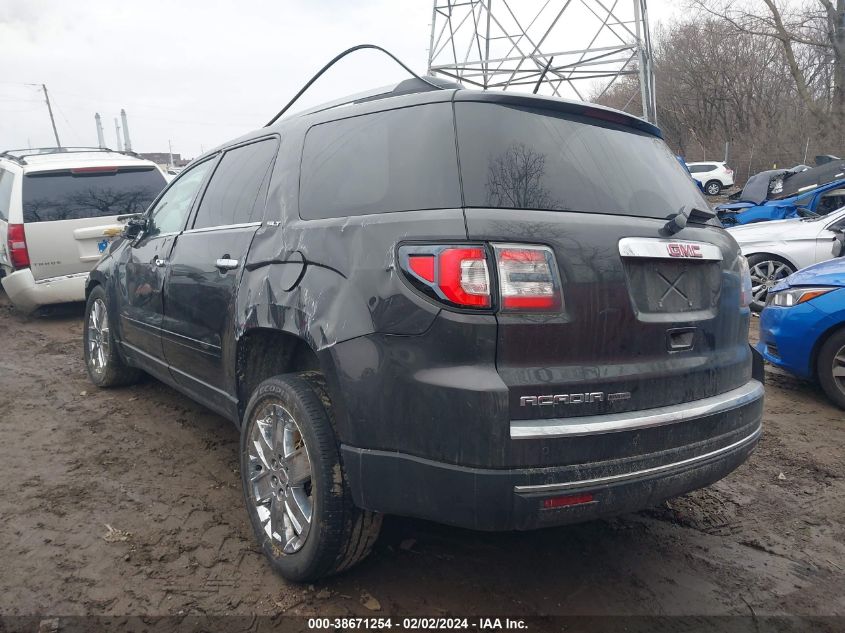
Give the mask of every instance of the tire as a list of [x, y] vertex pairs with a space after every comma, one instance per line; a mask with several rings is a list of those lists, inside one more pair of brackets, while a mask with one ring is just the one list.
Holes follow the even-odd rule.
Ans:
[[[839, 407], [845, 409], [845, 327], [831, 335], [820, 349], [818, 354], [816, 368], [819, 381], [827, 396]], [[836, 375], [837, 370], [841, 375]]]
[[723, 187], [721, 182], [716, 180], [711, 180], [706, 183], [704, 187], [705, 193], [711, 196], [715, 196], [719, 195], [722, 191]]
[[105, 388], [128, 385], [137, 382], [141, 375], [141, 371], [126, 364], [118, 352], [116, 339], [109, 325], [113, 320], [109, 318], [107, 295], [104, 289], [98, 285], [90, 293], [86, 303], [83, 333], [83, 349], [86, 368], [89, 378], [96, 386]]
[[747, 257], [752, 279], [752, 298], [751, 309], [756, 312], [760, 312], [765, 306], [768, 290], [778, 282], [794, 273], [795, 269], [790, 263], [779, 257], [767, 254], [754, 254]]
[[362, 510], [354, 506], [340, 459], [337, 440], [331, 422], [331, 404], [321, 375], [309, 372], [276, 376], [263, 381], [253, 393], [247, 406], [241, 431], [240, 462], [244, 498], [251, 523], [262, 550], [276, 572], [289, 581], [310, 582], [344, 571], [364, 559], [370, 552], [380, 532], [382, 515]]

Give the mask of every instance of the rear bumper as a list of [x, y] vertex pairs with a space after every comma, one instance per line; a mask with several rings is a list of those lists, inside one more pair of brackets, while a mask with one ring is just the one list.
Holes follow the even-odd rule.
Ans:
[[51, 304], [81, 301], [85, 300], [85, 283], [88, 276], [87, 272], [35, 281], [31, 269], [23, 269], [14, 272], [2, 278], [2, 285], [12, 304], [21, 312], [29, 313], [41, 306]]
[[[555, 467], [507, 469], [483, 469], [443, 463], [400, 453], [341, 446], [342, 457], [356, 504], [370, 510], [422, 518], [473, 529], [490, 530], [531, 529], [577, 522], [638, 510], [712, 483], [722, 478], [743, 463], [756, 445], [762, 433], [762, 385], [752, 380], [738, 400], [736, 393], [726, 394], [726, 402], [732, 397], [735, 406], [715, 407], [713, 401], [695, 420], [712, 425], [727, 415], [738, 421], [731, 432], [702, 442], [628, 458]], [[572, 496], [584, 497], [584, 503], [545, 509], [545, 500]], [[606, 442], [631, 441], [630, 433], [614, 436], [614, 431], [604, 426], [601, 432]], [[666, 424], [666, 408], [653, 412], [660, 424]], [[647, 429], [648, 412], [641, 412], [637, 420]], [[620, 420], [620, 430], [630, 431], [629, 420]], [[688, 403], [685, 408], [693, 408], [697, 403]]]

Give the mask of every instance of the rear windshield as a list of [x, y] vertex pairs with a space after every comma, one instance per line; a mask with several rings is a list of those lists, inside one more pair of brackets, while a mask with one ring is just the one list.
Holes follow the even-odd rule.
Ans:
[[518, 208], [568, 211], [664, 218], [679, 211], [682, 206], [709, 209], [692, 180], [663, 141], [645, 133], [575, 115], [564, 115], [548, 110], [480, 103], [455, 103], [455, 109], [465, 206], [471, 207]]
[[155, 167], [111, 169], [107, 171], [65, 170], [53, 172], [27, 174], [23, 180], [23, 218], [26, 223], [110, 216], [143, 212], [164, 187], [166, 183], [160, 171]]

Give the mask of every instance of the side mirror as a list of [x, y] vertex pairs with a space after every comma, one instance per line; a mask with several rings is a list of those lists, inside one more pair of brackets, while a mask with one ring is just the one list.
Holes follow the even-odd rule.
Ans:
[[796, 212], [800, 217], [805, 218], [813, 218], [820, 217], [818, 213], [815, 212], [806, 207], [802, 206], [796, 207]]
[[148, 224], [148, 220], [146, 216], [142, 215], [138, 215], [130, 218], [127, 222], [123, 230], [122, 235], [125, 239], [132, 241], [136, 240], [146, 231]]

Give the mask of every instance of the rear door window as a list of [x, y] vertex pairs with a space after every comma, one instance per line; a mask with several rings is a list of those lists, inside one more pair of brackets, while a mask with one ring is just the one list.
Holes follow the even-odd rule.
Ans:
[[156, 167], [97, 167], [30, 173], [23, 177], [23, 215], [25, 223], [76, 219], [103, 216], [111, 216], [144, 212], [166, 184], [164, 177]]
[[214, 172], [202, 198], [193, 227], [194, 229], [257, 222], [262, 220], [271, 164], [277, 153], [278, 142], [274, 137], [229, 150], [223, 156]]
[[698, 189], [663, 140], [644, 132], [582, 116], [565, 114], [550, 110], [482, 103], [455, 103], [462, 180], [466, 207], [481, 207], [554, 210], [661, 218], [677, 213], [684, 206], [709, 209]]
[[363, 115], [316, 125], [307, 132], [303, 153], [300, 186], [300, 216], [306, 220], [400, 211], [461, 207], [461, 202], [451, 104], [437, 103]]

